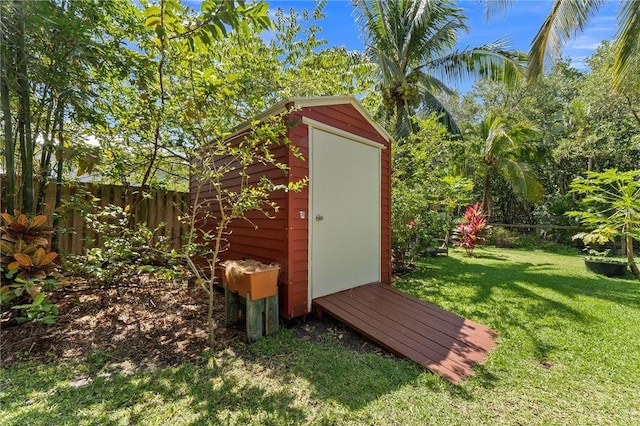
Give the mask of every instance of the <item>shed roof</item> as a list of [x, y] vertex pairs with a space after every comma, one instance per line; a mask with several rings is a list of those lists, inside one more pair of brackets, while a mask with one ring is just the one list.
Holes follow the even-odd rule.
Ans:
[[375, 122], [371, 116], [364, 108], [357, 99], [352, 96], [346, 95], [340, 96], [299, 97], [288, 98], [278, 103], [260, 114], [250, 121], [244, 123], [238, 126], [232, 134], [236, 135], [251, 127], [251, 122], [258, 121], [262, 121], [266, 118], [284, 111], [287, 104], [292, 104], [296, 107], [304, 108], [333, 105], [340, 105], [349, 104], [353, 106], [365, 119], [387, 142], [391, 141], [392, 137], [382, 126]]

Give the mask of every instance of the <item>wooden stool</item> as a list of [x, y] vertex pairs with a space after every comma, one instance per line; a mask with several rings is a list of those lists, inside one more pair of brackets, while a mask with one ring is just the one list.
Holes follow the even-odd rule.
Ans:
[[245, 298], [240, 297], [237, 293], [229, 291], [225, 286], [225, 321], [227, 326], [235, 325], [240, 322], [240, 305], [243, 305], [245, 314], [247, 339], [250, 344], [258, 340], [264, 335], [268, 335], [278, 331], [279, 325], [279, 315], [278, 298], [277, 294], [271, 297], [252, 301], [248, 292]]

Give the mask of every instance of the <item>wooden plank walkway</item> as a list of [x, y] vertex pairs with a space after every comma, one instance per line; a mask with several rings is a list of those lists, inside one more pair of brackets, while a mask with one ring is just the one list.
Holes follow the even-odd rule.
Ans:
[[496, 346], [497, 333], [487, 327], [469, 320], [402, 292], [387, 284], [373, 283], [322, 297], [313, 300], [313, 306], [320, 314], [324, 312], [336, 318], [396, 355], [408, 358], [438, 374], [453, 383], [457, 383], [467, 376], [473, 374], [473, 366], [484, 361], [488, 352]]

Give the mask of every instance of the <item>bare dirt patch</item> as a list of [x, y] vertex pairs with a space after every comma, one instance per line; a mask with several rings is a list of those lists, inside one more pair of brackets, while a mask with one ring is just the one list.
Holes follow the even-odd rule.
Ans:
[[[63, 289], [53, 293], [50, 299], [61, 309], [55, 325], [27, 324], [18, 327], [9, 317], [10, 312], [2, 312], [0, 347], [3, 367], [23, 358], [35, 359], [54, 358], [78, 358], [98, 351], [123, 360], [128, 359], [139, 365], [174, 365], [199, 357], [206, 348], [206, 297], [199, 288], [185, 284], [163, 283], [148, 275], [142, 275], [120, 286], [104, 288], [97, 283], [79, 278], [66, 279]], [[217, 339], [221, 347], [228, 345], [229, 341], [240, 337], [238, 331], [232, 328], [219, 327]], [[216, 299], [216, 318], [219, 324], [224, 325], [224, 298], [219, 295]]]
[[[80, 278], [65, 278], [63, 289], [52, 294], [50, 300], [59, 307], [60, 313], [54, 325], [28, 324], [17, 326], [10, 316], [11, 312], [3, 311], [0, 318], [0, 366], [6, 367], [13, 363], [28, 359], [44, 361], [63, 358], [80, 359], [97, 354], [108, 357], [111, 363], [125, 362], [133, 365], [134, 369], [177, 365], [202, 358], [203, 352], [207, 350], [206, 295], [199, 287], [193, 285], [162, 282], [149, 275], [140, 275], [119, 286], [106, 288], [95, 282]], [[319, 321], [310, 317], [284, 325], [293, 329], [294, 336], [317, 344], [330, 343], [342, 345], [353, 351], [385, 354], [381, 349], [343, 325], [328, 318]], [[220, 290], [215, 296], [214, 317], [218, 325], [215, 351], [244, 346], [246, 335], [242, 327], [224, 327], [224, 296]]]

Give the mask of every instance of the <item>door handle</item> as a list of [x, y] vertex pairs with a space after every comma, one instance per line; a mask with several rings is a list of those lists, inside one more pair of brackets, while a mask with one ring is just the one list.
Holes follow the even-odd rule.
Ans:
[[322, 215], [318, 214], [315, 217], [316, 221], [321, 221], [325, 218]]

